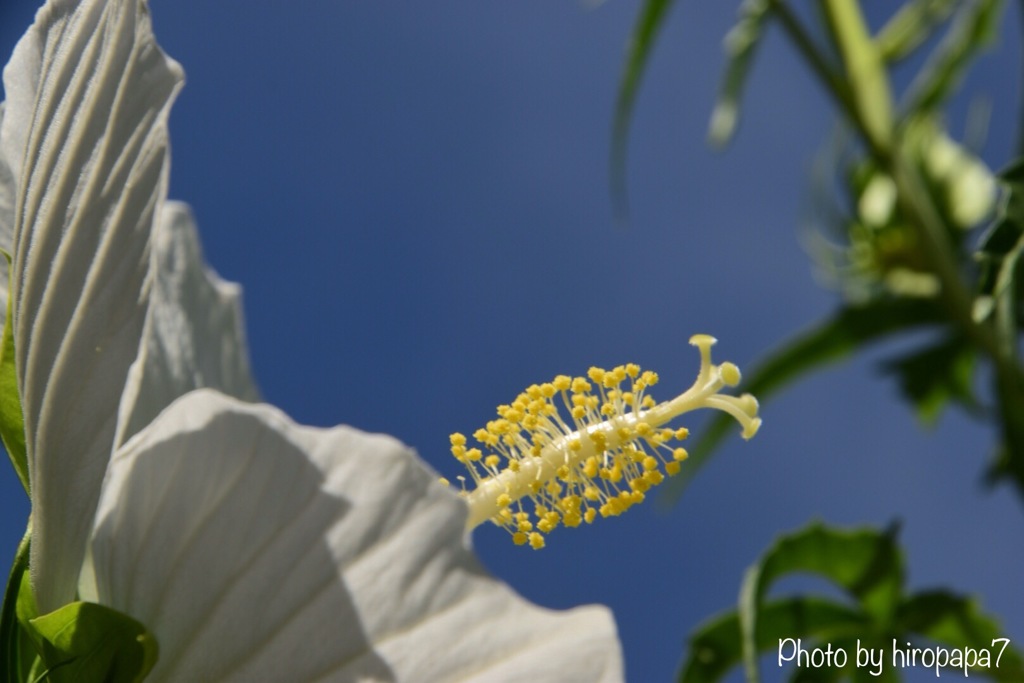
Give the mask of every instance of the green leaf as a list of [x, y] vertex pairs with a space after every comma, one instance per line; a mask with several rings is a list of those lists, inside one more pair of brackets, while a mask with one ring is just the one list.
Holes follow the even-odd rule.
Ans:
[[794, 573], [809, 573], [817, 575], [841, 587], [857, 600], [867, 612], [877, 617], [888, 618], [894, 601], [902, 593], [903, 577], [903, 558], [896, 541], [899, 526], [895, 525], [883, 532], [869, 528], [853, 530], [836, 529], [816, 522], [791, 534], [782, 536], [748, 572], [752, 585], [751, 597], [758, 602], [762, 601], [771, 584], [784, 575]]
[[[30, 489], [24, 424], [16, 373], [13, 334], [12, 296], [9, 296], [3, 332], [0, 338], [0, 437], [24, 489], [28, 495]], [[4, 253], [8, 261], [8, 267], [10, 271], [10, 254]]]
[[[779, 640], [786, 638], [815, 638], [821, 641], [829, 641], [844, 633], [857, 632], [867, 623], [864, 616], [847, 606], [825, 599], [814, 597], [795, 597], [770, 602], [764, 605], [761, 610], [756, 646], [759, 653], [776, 648]], [[680, 683], [712, 683], [720, 680], [742, 660], [739, 615], [734, 611], [718, 617], [702, 627], [691, 636], [688, 652], [679, 677]]]
[[46, 615], [30, 620], [29, 624], [41, 646], [43, 659], [48, 671], [48, 680], [52, 683], [72, 683], [78, 681], [102, 681], [106, 683], [136, 683], [143, 680], [157, 661], [157, 644], [155, 638], [138, 622], [109, 608], [92, 603], [74, 602]]
[[917, 594], [905, 601], [898, 611], [898, 621], [902, 630], [919, 634], [935, 643], [961, 649], [969, 647], [974, 649], [987, 648], [991, 654], [991, 666], [987, 669], [978, 669], [977, 672], [998, 681], [1017, 682], [1024, 680], [1024, 659], [1019, 651], [1009, 643], [1004, 650], [1001, 642], [993, 642], [1006, 637], [996, 619], [982, 612], [976, 601], [944, 591], [930, 591]]
[[961, 4], [961, 0], [913, 0], [903, 4], [879, 32], [874, 40], [884, 60], [888, 62], [896, 62], [906, 57], [929, 38], [937, 27], [947, 20], [957, 6]]
[[980, 0], [964, 4], [946, 35], [930, 56], [909, 89], [904, 110], [908, 114], [915, 115], [932, 111], [940, 107], [957, 88], [969, 63], [996, 38], [1003, 7], [1003, 0]]
[[[835, 315], [784, 344], [746, 374], [740, 390], [753, 394], [762, 404], [783, 387], [812, 372], [842, 360], [869, 343], [912, 328], [942, 323], [943, 318], [938, 308], [929, 300], [884, 298], [863, 305], [843, 307]], [[726, 436], [736, 431], [731, 417], [720, 415], [712, 419], [689, 451], [690, 456], [683, 471], [664, 485], [663, 499], [669, 503], [675, 502], [688, 484]]]
[[925, 423], [933, 424], [945, 406], [952, 400], [958, 401], [971, 411], [980, 411], [980, 405], [973, 393], [973, 380], [977, 359], [977, 353], [973, 345], [963, 337], [953, 336], [900, 357], [884, 362], [883, 369], [898, 375], [903, 393], [915, 407], [919, 418]]
[[796, 573], [816, 574], [844, 589], [874, 621], [885, 624], [890, 622], [901, 597], [904, 578], [902, 553], [895, 542], [896, 526], [884, 533], [869, 529], [850, 531], [829, 528], [819, 523], [814, 523], [796, 533], [780, 538], [768, 552], [746, 572], [740, 593], [739, 610], [744, 656], [749, 678], [756, 678], [758, 643], [760, 636], [760, 612], [765, 596], [773, 583], [784, 575]]
[[[943, 590], [927, 591], [906, 598], [903, 593], [903, 556], [895, 540], [896, 526], [883, 533], [872, 529], [842, 530], [816, 523], [779, 539], [747, 573], [741, 588], [739, 609], [714, 618], [693, 634], [679, 680], [683, 683], [707, 683], [720, 680], [743, 660], [748, 683], [759, 681], [758, 654], [774, 649], [785, 655], [786, 638], [801, 639], [799, 647], [808, 652], [831, 645], [833, 654], [841, 649], [846, 656], [845, 666], [834, 660], [822, 666], [799, 666], [791, 660], [791, 683], [803, 683], [848, 680], [853, 682], [894, 683], [902, 678], [901, 668], [884, 655], [881, 668], [858, 666], [858, 647], [892, 655], [893, 644], [900, 649], [906, 641], [917, 647], [957, 649], [966, 660], [966, 648], [974, 649], [972, 660], [982, 665], [969, 671], [1003, 683], [1024, 681], [1024, 661], [1019, 650], [1011, 645], [994, 618], [982, 612], [975, 601]], [[815, 575], [842, 589], [851, 599], [853, 605], [811, 595], [768, 600], [764, 598], [777, 579], [802, 574]], [[989, 656], [987, 667], [983, 658]]]
[[634, 27], [628, 48], [623, 72], [620, 82], [613, 125], [612, 156], [611, 167], [613, 200], [621, 217], [627, 213], [625, 170], [628, 141], [628, 132], [634, 106], [640, 83], [658, 34], [675, 0], [646, 0]]
[[739, 10], [739, 19], [725, 38], [725, 48], [728, 61], [716, 104], [712, 114], [709, 133], [709, 138], [712, 144], [720, 146], [727, 144], [733, 136], [739, 117], [739, 103], [750, 66], [772, 6], [770, 0], [744, 0]]

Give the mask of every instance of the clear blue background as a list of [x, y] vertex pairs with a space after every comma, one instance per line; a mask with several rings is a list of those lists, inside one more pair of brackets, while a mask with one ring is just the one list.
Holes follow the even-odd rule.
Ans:
[[[652, 62], [638, 105], [628, 161], [633, 223], [625, 230], [613, 221], [608, 189], [609, 129], [620, 65], [638, 3], [617, 1], [595, 8], [569, 1], [299, 2], [152, 0], [155, 29], [163, 48], [186, 67], [187, 83], [172, 114], [172, 197], [192, 203], [210, 262], [224, 277], [243, 283], [253, 364], [264, 397], [304, 424], [345, 424], [398, 435], [449, 478], [459, 473], [446, 450], [450, 431], [473, 431], [527, 384], [601, 365], [635, 361], [662, 374], [661, 396], [690, 386], [698, 358], [685, 341], [695, 331], [717, 335], [716, 358], [748, 366], [766, 351], [835, 308], [838, 296], [820, 287], [802, 241], [813, 157], [833, 130], [833, 111], [780, 35], [772, 30], [753, 73], [738, 140], [724, 155], [705, 144], [706, 124], [723, 63], [721, 43], [739, 3], [683, 3], [674, 13]], [[900, 518], [913, 588], [946, 585], [978, 595], [1004, 618], [1006, 635], [1024, 648], [1024, 509], [1008, 488], [986, 491], [980, 480], [994, 441], [992, 428], [950, 413], [935, 430], [923, 431], [877, 367], [888, 346], [805, 382], [763, 408], [764, 428], [751, 443], [732, 439], [671, 511], [648, 505], [592, 527], [555, 533], [542, 553], [514, 547], [500, 529], [482, 528], [472, 538], [485, 564], [532, 601], [555, 608], [602, 601], [616, 612], [631, 681], [667, 681], [677, 669], [685, 636], [702, 620], [734, 604], [743, 570], [780, 534], [817, 519], [840, 525], [881, 524]], [[1019, 111], [1019, 16], [1008, 13], [1002, 42], [967, 85], [994, 105], [985, 158], [996, 168], [1011, 159]], [[0, 548], [11, 558], [29, 508], [11, 471], [0, 470]], [[1, 0], [0, 48], [6, 55], [31, 21], [35, 2]], [[966, 103], [952, 112], [953, 131], [963, 131]]]

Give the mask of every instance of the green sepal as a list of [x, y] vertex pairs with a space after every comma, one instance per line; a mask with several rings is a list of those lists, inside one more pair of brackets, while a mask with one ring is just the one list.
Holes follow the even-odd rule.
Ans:
[[[25, 491], [29, 494], [30, 488], [24, 423], [16, 372], [13, 333], [12, 298], [9, 294], [3, 331], [0, 341], [0, 437]], [[0, 250], [7, 260], [9, 270], [11, 266], [11, 257], [7, 252]]]
[[31, 589], [28, 568], [31, 530], [29, 527], [19, 545], [9, 576], [4, 595], [2, 611], [0, 616], [0, 673], [3, 681], [23, 681], [34, 680], [33, 668], [38, 660], [36, 649], [23, 625], [27, 620], [36, 616], [34, 596]]
[[39, 649], [46, 671], [46, 680], [50, 683], [96, 682], [109, 683], [137, 683], [144, 680], [157, 661], [158, 649], [155, 637], [139, 622], [110, 608], [87, 602], [73, 602], [55, 611], [28, 621], [28, 627]]

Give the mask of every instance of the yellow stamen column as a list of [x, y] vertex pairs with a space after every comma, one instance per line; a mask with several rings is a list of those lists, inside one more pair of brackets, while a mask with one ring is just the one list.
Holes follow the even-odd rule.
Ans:
[[[510, 405], [498, 407], [499, 418], [474, 435], [483, 446], [498, 453], [485, 456], [478, 448], [465, 449], [465, 436], [452, 434], [452, 453], [468, 467], [477, 488], [464, 492], [470, 510], [466, 528], [471, 529], [489, 520], [510, 530], [516, 543], [544, 547], [543, 535], [561, 522], [572, 527], [600, 516], [616, 515], [643, 499], [645, 491], [663, 481], [662, 467], [670, 476], [679, 471], [679, 461], [686, 459], [686, 450], [669, 444], [685, 438], [688, 430], [664, 428], [670, 421], [698, 408], [714, 408], [730, 414], [743, 426], [743, 438], [751, 438], [761, 425], [756, 398], [748, 394], [739, 397], [717, 393], [724, 387], [736, 386], [741, 378], [738, 368], [730, 363], [712, 365], [710, 350], [716, 339], [707, 335], [695, 335], [689, 342], [700, 350], [701, 366], [693, 387], [670, 401], [656, 404], [645, 392], [659, 377], [634, 365], [621, 366], [609, 371], [591, 367], [589, 378], [558, 376], [552, 383], [530, 387]], [[559, 394], [571, 418], [564, 419], [553, 399]], [[624, 392], [619, 386], [628, 378], [632, 386]], [[533, 502], [533, 515], [523, 508], [525, 502]]]

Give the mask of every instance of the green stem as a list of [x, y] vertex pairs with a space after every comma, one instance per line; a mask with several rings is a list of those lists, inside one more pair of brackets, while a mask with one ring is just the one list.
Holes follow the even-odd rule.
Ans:
[[[991, 359], [1000, 386], [1009, 387], [999, 399], [1011, 411], [1024, 406], [1024, 372], [1017, 360], [1016, 339], [1000, 339], [999, 331], [988, 325], [980, 325], [974, 321], [974, 300], [948, 237], [948, 231], [920, 174], [902, 153], [899, 135], [899, 124], [892, 115], [891, 100], [885, 65], [865, 26], [856, 0], [821, 0], [829, 27], [844, 59], [849, 83], [833, 68], [784, 0], [769, 0], [784, 30], [807, 62], [812, 71], [860, 135], [871, 157], [895, 181], [900, 205], [921, 245], [930, 268], [940, 283], [939, 295], [951, 325], [966, 335], [979, 350]], [[1017, 477], [1019, 487], [1024, 491], [1024, 471]]]
[[872, 149], [886, 150], [891, 149], [894, 133], [892, 94], [885, 63], [864, 19], [858, 0], [822, 0], [821, 6], [827, 27], [839, 52], [850, 91], [852, 114], [861, 123], [862, 133]]
[[1016, 342], [1018, 329], [1017, 325], [1015, 281], [1015, 272], [1018, 267], [1020, 258], [1024, 251], [1024, 233], [1022, 233], [1015, 244], [1007, 253], [1000, 267], [993, 293], [995, 300], [994, 321], [997, 339], [1001, 342], [1002, 351], [1007, 357], [1017, 361], [1018, 353]]
[[[1017, 144], [1017, 148], [1018, 156], [1024, 156], [1024, 99], [1018, 103], [1018, 109], [1021, 125], [1018, 129], [1017, 133], [1018, 137]], [[1018, 14], [1023, 21], [1024, 19], [1024, 0], [1020, 1], [1020, 10]], [[1024, 72], [1024, 54], [1022, 54], [1022, 72]], [[1024, 29], [1021, 33], [1024, 34]]]
[[1012, 368], [1014, 373], [1021, 377], [1021, 371], [1005, 353], [990, 329], [975, 323], [972, 316], [973, 300], [963, 283], [956, 260], [950, 248], [942, 220], [917, 175], [900, 158], [873, 136], [855, 104], [851, 91], [845, 82], [834, 72], [794, 15], [783, 0], [772, 0], [773, 6], [789, 36], [819, 79], [860, 134], [878, 165], [893, 177], [903, 208], [911, 218], [911, 224], [924, 246], [925, 252], [934, 273], [940, 281], [942, 296], [953, 322], [993, 360], [999, 370], [1005, 372]]
[[[974, 345], [990, 358], [998, 376], [1011, 391], [1003, 398], [1015, 405], [1024, 405], [1024, 395], [1020, 389], [1024, 384], [1024, 371], [1016, 361], [1016, 351], [1013, 340], [1001, 342], [994, 326], [976, 323], [973, 316], [973, 296], [964, 284], [960, 269], [948, 239], [946, 227], [918, 172], [898, 154], [885, 159], [877, 159], [894, 180], [901, 207], [910, 219], [910, 225], [921, 243], [931, 271], [939, 280], [941, 298], [951, 323], [970, 339]], [[1024, 478], [1018, 477], [1018, 485], [1024, 492]]]
[[1004, 356], [997, 341], [989, 328], [977, 325], [973, 319], [973, 298], [964, 286], [960, 271], [949, 244], [945, 226], [918, 173], [897, 154], [886, 159], [878, 159], [884, 170], [890, 174], [896, 185], [901, 208], [911, 219], [910, 223], [922, 245], [931, 270], [940, 282], [940, 295], [953, 323], [998, 364], [1002, 362]]
[[887, 157], [889, 152], [888, 148], [880, 145], [872, 134], [865, 120], [861, 117], [851, 88], [842, 75], [838, 73], [784, 0], [769, 0], [786, 33], [826, 90], [832, 96], [852, 127], [857, 130], [873, 156], [877, 158]]

